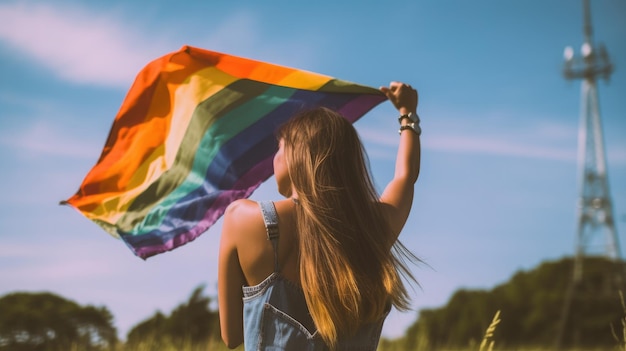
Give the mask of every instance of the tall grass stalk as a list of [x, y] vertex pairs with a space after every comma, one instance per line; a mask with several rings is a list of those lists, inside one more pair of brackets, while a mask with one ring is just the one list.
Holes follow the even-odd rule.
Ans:
[[495, 314], [491, 323], [487, 329], [484, 337], [482, 341], [480, 346], [479, 351], [493, 351], [495, 340], [493, 340], [493, 335], [497, 325], [500, 323], [500, 309]]
[[618, 349], [624, 351], [626, 351], [626, 305], [624, 301], [624, 297], [622, 292], [621, 290], [617, 293], [619, 293], [620, 300], [622, 308], [624, 315], [620, 321], [621, 321], [622, 327], [622, 338], [618, 337], [612, 324], [611, 325], [611, 331], [614, 337], [618, 343]]

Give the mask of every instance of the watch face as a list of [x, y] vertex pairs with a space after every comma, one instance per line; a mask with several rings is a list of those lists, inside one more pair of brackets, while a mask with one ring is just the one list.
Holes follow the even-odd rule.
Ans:
[[412, 122], [414, 123], [419, 121], [419, 118], [417, 114], [412, 112], [408, 114], [409, 117]]

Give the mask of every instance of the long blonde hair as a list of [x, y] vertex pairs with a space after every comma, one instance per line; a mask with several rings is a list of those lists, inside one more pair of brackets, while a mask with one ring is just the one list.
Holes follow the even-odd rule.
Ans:
[[284, 142], [285, 159], [288, 172], [299, 199], [296, 214], [299, 239], [299, 257], [300, 280], [309, 310], [322, 338], [333, 348], [340, 336], [353, 334], [361, 324], [378, 320], [384, 315], [390, 303], [400, 310], [409, 309], [409, 296], [402, 280], [402, 276], [414, 279], [404, 263], [406, 258], [418, 260], [396, 240], [381, 209], [379, 198], [371, 179], [362, 144], [353, 126], [339, 114], [326, 108], [318, 108], [303, 113], [289, 121], [279, 129], [278, 135]]

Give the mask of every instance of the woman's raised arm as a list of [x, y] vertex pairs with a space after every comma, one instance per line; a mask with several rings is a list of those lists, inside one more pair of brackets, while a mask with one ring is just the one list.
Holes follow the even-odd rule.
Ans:
[[394, 177], [385, 188], [380, 199], [384, 206], [388, 221], [396, 238], [400, 233], [409, 215], [413, 200], [414, 190], [414, 185], [418, 178], [420, 167], [420, 133], [419, 120], [417, 116], [418, 92], [409, 85], [398, 82], [391, 82], [389, 86], [380, 88], [399, 111], [400, 125], [400, 141], [397, 154]]

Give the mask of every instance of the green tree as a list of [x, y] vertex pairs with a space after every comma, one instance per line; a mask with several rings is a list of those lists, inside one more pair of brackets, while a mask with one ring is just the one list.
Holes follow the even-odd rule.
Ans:
[[[408, 329], [402, 341], [409, 347], [427, 342], [431, 347], [467, 347], [480, 341], [495, 312], [501, 310], [501, 322], [494, 333], [498, 345], [512, 347], [552, 346], [560, 330], [562, 313], [568, 287], [572, 284], [574, 262], [572, 258], [566, 258], [559, 261], [543, 263], [534, 270], [517, 272], [509, 281], [489, 291], [477, 290], [458, 290], [450, 299], [447, 305], [441, 308], [421, 310], [417, 321]], [[562, 345], [566, 347], [609, 347], [615, 343], [611, 333], [611, 325], [620, 326], [620, 321], [623, 317], [618, 292], [626, 290], [624, 262], [617, 262], [597, 257], [585, 258], [583, 278], [575, 287], [568, 318], [564, 321]]]
[[141, 345], [149, 344], [151, 348], [156, 350], [161, 349], [165, 349], [169, 343], [169, 339], [166, 340], [167, 332], [167, 317], [159, 311], [157, 311], [154, 316], [141, 322], [132, 328], [127, 335], [126, 345], [133, 349], [137, 348]]
[[219, 330], [218, 313], [210, 309], [211, 298], [203, 295], [204, 286], [200, 286], [193, 291], [188, 301], [174, 309], [167, 320], [168, 330], [172, 336], [177, 336], [194, 344], [201, 342], [205, 342]]
[[113, 349], [117, 341], [116, 330], [112, 324], [113, 317], [106, 307], [83, 306], [71, 301], [50, 293], [33, 293], [17, 292], [0, 297], [0, 351], [48, 351], [65, 351], [73, 347], [86, 351], [105, 350]]
[[155, 315], [133, 327], [127, 335], [127, 344], [132, 347], [147, 343], [154, 349], [164, 348], [166, 345], [181, 348], [187, 345], [195, 345], [207, 343], [208, 341], [219, 337], [219, 322], [218, 313], [210, 308], [211, 298], [203, 295], [204, 286], [199, 286], [192, 293], [188, 300], [174, 309], [168, 317], [157, 311]]

